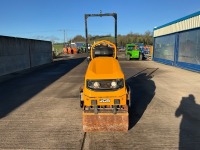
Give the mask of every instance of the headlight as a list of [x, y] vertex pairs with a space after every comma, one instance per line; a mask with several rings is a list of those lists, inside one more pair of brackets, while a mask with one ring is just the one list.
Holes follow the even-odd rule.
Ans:
[[100, 87], [100, 83], [96, 81], [94, 81], [88, 80], [87, 83], [87, 87], [91, 89], [99, 89]]
[[117, 82], [116, 81], [112, 81], [111, 84], [111, 88], [116, 88], [117, 86]]
[[100, 87], [100, 83], [98, 82], [94, 82], [93, 85], [94, 88], [96, 89]]

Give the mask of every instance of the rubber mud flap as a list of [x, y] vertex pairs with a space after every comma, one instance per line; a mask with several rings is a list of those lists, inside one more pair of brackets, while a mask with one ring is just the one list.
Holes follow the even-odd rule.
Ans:
[[109, 113], [100, 113], [96, 114], [92, 113], [84, 113], [83, 111], [83, 131], [86, 132], [109, 132], [116, 131], [123, 132], [127, 132], [128, 130], [129, 125], [129, 121], [128, 112], [126, 113], [119, 113], [115, 114]]

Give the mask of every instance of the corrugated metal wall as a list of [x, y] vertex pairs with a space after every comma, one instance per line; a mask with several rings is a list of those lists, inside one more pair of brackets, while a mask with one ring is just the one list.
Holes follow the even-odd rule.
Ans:
[[154, 37], [156, 37], [164, 35], [173, 33], [187, 30], [196, 28], [200, 27], [200, 14], [191, 18], [189, 18], [185, 20], [174, 22], [173, 24], [166, 26], [165, 26], [161, 28], [156, 29], [155, 27], [154, 32]]

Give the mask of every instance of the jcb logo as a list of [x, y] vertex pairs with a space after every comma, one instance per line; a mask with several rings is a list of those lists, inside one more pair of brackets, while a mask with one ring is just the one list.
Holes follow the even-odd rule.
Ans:
[[109, 103], [111, 101], [108, 99], [100, 99], [100, 101], [98, 102], [103, 103]]

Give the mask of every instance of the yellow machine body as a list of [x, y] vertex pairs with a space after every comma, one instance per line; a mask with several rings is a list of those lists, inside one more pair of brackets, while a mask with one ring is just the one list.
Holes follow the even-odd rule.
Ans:
[[[81, 101], [83, 109], [83, 128], [84, 132], [99, 131], [127, 131], [129, 122], [128, 115], [129, 96], [129, 92], [126, 86], [125, 82], [125, 78], [118, 61], [116, 58], [117, 57], [116, 52], [116, 46], [112, 43], [108, 41], [103, 40], [96, 43], [92, 45], [90, 53], [91, 60], [88, 66], [85, 76], [84, 85], [81, 91]], [[95, 56], [95, 50], [99, 45], [103, 45], [105, 49], [113, 50], [112, 55], [106, 56], [102, 53], [103, 56]]]

